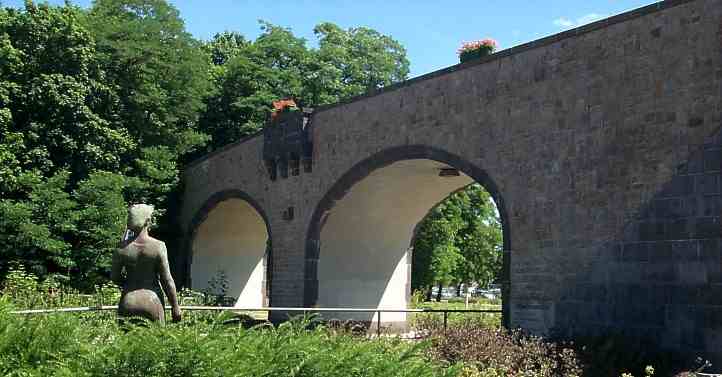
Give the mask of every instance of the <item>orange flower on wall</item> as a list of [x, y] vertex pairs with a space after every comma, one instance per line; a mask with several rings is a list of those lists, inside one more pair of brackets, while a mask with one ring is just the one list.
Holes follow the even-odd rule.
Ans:
[[273, 107], [273, 111], [270, 118], [275, 119], [276, 115], [280, 112], [287, 108], [295, 108], [298, 106], [297, 105], [293, 99], [284, 99], [280, 100], [277, 100], [272, 103]]
[[457, 51], [457, 55], [461, 55], [465, 52], [473, 51], [481, 49], [485, 49], [492, 52], [496, 50], [498, 45], [496, 41], [492, 39], [484, 39], [476, 41], [468, 42], [463, 42], [461, 46]]
[[495, 52], [498, 45], [496, 41], [492, 39], [477, 40], [479, 41], [466, 42], [462, 43], [461, 47], [457, 51], [461, 63], [474, 59], [480, 58], [486, 56]]

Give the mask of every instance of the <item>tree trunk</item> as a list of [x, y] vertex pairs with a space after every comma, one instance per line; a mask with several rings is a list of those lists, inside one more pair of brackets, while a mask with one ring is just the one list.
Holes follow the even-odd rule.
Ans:
[[461, 297], [462, 283], [458, 283], [457, 287], [456, 288], [456, 297]]
[[443, 286], [441, 282], [439, 282], [438, 285], [438, 291], [436, 297], [436, 301], [439, 302], [441, 301], [442, 295], [442, 288]]
[[430, 302], [432, 300], [432, 296], [433, 286], [428, 286], [426, 292], [426, 300], [424, 301]]

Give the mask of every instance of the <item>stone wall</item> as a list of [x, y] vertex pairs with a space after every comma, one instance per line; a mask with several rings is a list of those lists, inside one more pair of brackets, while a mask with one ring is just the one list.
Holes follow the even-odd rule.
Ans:
[[[403, 158], [429, 158], [453, 165], [489, 187], [505, 217], [506, 266], [511, 285], [505, 301], [507, 323], [542, 334], [578, 335], [616, 332], [651, 337], [667, 347], [710, 354], [722, 362], [722, 286], [720, 248], [720, 103], [722, 2], [715, 0], [667, 1], [495, 54], [483, 60], [450, 67], [339, 105], [318, 109], [312, 119], [314, 151], [312, 172], [270, 182], [262, 162], [262, 137], [246, 139], [187, 167], [185, 179], [186, 189], [182, 222], [190, 237], [200, 221], [199, 210], [212, 205], [214, 193], [239, 189], [260, 206], [269, 225], [272, 244], [270, 299], [273, 306], [299, 306], [310, 303], [317, 292], [318, 236], [324, 216], [352, 185], [376, 169]], [[179, 267], [192, 259], [179, 256]], [[294, 218], [283, 217], [291, 206]]]

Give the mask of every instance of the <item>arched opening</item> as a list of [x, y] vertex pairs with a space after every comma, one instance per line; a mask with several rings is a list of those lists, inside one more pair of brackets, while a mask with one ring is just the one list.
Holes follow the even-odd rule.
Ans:
[[215, 294], [222, 294], [231, 298], [235, 307], [252, 308], [267, 306], [268, 267], [270, 258], [269, 235], [266, 221], [258, 209], [242, 196], [231, 196], [216, 200], [202, 212], [202, 217], [194, 231], [191, 246], [190, 276], [192, 289], [202, 291], [210, 291]]
[[[479, 183], [473, 183], [452, 193], [432, 208], [423, 220], [417, 223], [412, 240], [411, 288], [414, 295], [412, 300], [416, 308], [441, 309], [496, 309], [501, 299], [501, 290], [503, 259], [503, 239], [501, 223], [496, 205], [488, 192]], [[489, 323], [495, 323], [496, 319], [481, 315]], [[461, 318], [472, 319], [466, 315], [460, 315]]]
[[[502, 285], [503, 295], [508, 296], [509, 232], [502, 200], [494, 184], [482, 170], [454, 155], [427, 146], [409, 146], [382, 152], [360, 163], [340, 179], [323, 199], [314, 213], [308, 235], [306, 262], [306, 304], [320, 307], [383, 308], [406, 308], [409, 302], [411, 291], [412, 242], [417, 224], [422, 221], [433, 207], [453, 193], [475, 182], [481, 184], [491, 195], [498, 208], [504, 234]], [[368, 321], [377, 320], [373, 313], [339, 313], [329, 314], [335, 318]], [[405, 323], [405, 313], [383, 313], [380, 321], [388, 323]], [[504, 323], [508, 322], [508, 305], [504, 305]]]

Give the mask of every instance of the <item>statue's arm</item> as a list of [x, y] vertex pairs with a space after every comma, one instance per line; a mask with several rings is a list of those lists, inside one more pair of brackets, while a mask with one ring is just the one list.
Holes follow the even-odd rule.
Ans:
[[170, 271], [167, 253], [167, 250], [164, 243], [161, 243], [160, 252], [160, 261], [159, 265], [160, 269], [159, 273], [161, 282], [164, 292], [168, 298], [172, 309], [172, 313], [173, 321], [179, 321], [181, 318], [180, 308], [178, 302], [176, 288], [175, 284]]
[[112, 259], [111, 274], [111, 279], [114, 283], [122, 288], [124, 283], [122, 276], [122, 262], [121, 257], [117, 249], [113, 253]]

